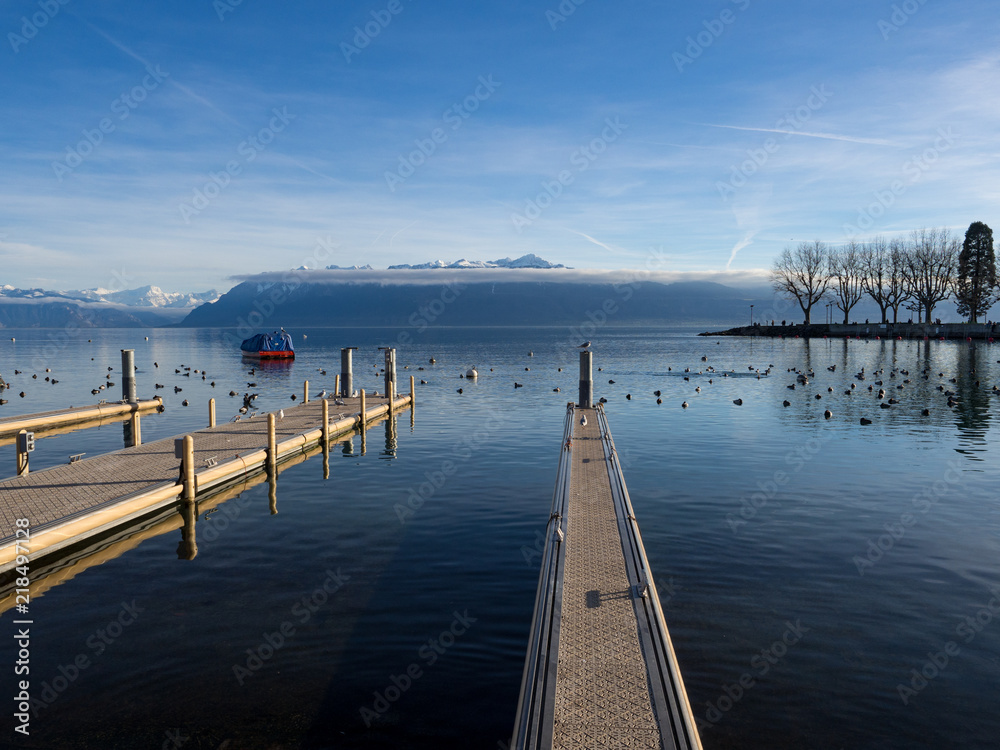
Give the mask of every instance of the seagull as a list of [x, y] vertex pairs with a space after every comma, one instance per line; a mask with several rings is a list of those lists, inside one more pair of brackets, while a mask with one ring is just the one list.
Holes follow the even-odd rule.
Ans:
[[581, 416], [580, 422], [581, 426], [586, 426], [587, 424], [587, 418], [585, 414]]
[[592, 342], [588, 340], [577, 347], [578, 348], [585, 349], [590, 347]]
[[283, 419], [284, 417], [284, 413], [283, 409], [279, 409], [278, 417], [279, 419]]

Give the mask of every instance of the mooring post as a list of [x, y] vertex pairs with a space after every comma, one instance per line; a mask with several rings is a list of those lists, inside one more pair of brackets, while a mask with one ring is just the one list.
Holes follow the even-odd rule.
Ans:
[[216, 404], [214, 398], [209, 398], [209, 422], [208, 426], [211, 428], [216, 426]]
[[329, 441], [330, 437], [329, 426], [329, 401], [326, 399], [322, 399], [322, 444], [323, 466], [323, 476], [324, 480], [329, 479]]
[[137, 446], [142, 445], [141, 428], [141, 418], [138, 409], [131, 414], [130, 423], [132, 434], [132, 445]]
[[20, 430], [16, 437], [16, 476], [28, 475], [29, 471], [29, 461], [28, 454], [33, 448], [33, 434], [29, 433], [25, 430]]
[[365, 389], [360, 389], [360, 428], [363, 435], [366, 428], [366, 400]]
[[580, 351], [579, 403], [577, 405], [581, 408], [592, 408], [593, 390], [592, 361], [592, 352], [589, 350]]
[[345, 398], [350, 397], [353, 391], [352, 353], [358, 347], [346, 347], [341, 349], [341, 371], [340, 384], [341, 386], [340, 395]]
[[276, 422], [274, 413], [269, 413], [267, 423], [267, 471], [270, 477], [274, 478], [276, 467]]
[[415, 404], [415, 395], [414, 382], [415, 384], [414, 376], [410, 375], [410, 405], [412, 409]]
[[188, 503], [194, 503], [196, 496], [196, 483], [194, 457], [194, 441], [192, 435], [186, 435], [183, 439], [183, 456], [182, 461], [184, 481], [183, 500]]
[[340, 384], [341, 380], [339, 372], [335, 377], [335, 381], [334, 396], [341, 396]]
[[309, 381], [305, 379], [304, 383], [303, 398], [303, 403], [309, 403]]
[[396, 375], [396, 349], [388, 347], [380, 347], [384, 352], [385, 363], [384, 372], [384, 389], [387, 397], [391, 412], [396, 389], [397, 378]]
[[121, 349], [122, 369], [122, 399], [130, 404], [137, 404], [135, 377], [134, 350], [130, 349]]

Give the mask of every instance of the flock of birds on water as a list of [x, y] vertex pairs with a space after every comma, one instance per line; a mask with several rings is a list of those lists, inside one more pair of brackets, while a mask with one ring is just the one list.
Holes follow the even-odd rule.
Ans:
[[[850, 397], [867, 390], [876, 397], [880, 409], [889, 409], [901, 402], [899, 397], [912, 382], [910, 370], [894, 366], [887, 371], [884, 367], [869, 373], [863, 367], [849, 379], [849, 386], [842, 391], [844, 395]], [[762, 369], [749, 366], [746, 372], [739, 374], [734, 370], [719, 370], [707, 364], [708, 358], [706, 354], [700, 358], [704, 366], [700, 369], [686, 368], [679, 373], [687, 383], [694, 377], [706, 379], [710, 387], [717, 378], [744, 377], [750, 376], [759, 379], [770, 377], [775, 367], [773, 363]], [[252, 391], [259, 385], [255, 380], [246, 380], [246, 391], [230, 390], [228, 395], [233, 398], [242, 396], [242, 404], [231, 421], [239, 421], [245, 414], [252, 418], [259, 412], [254, 408], [260, 393]], [[790, 367], [786, 371], [796, 379], [785, 387], [791, 391], [807, 389], [816, 376], [815, 370]], [[950, 409], [960, 405], [961, 397], [949, 387], [959, 381], [956, 377], [951, 377], [937, 386]], [[189, 378], [198, 375], [212, 387], [216, 387], [216, 380], [208, 381], [206, 371], [181, 364], [174, 368], [174, 376]], [[108, 366], [105, 381], [91, 389], [91, 394], [98, 395], [113, 388], [115, 383], [112, 379], [113, 367]], [[335, 405], [345, 406], [346, 402], [337, 395], [322, 390], [315, 396], [321, 399], [330, 397]], [[477, 380], [480, 374], [475, 366], [457, 376], [469, 380]], [[925, 367], [915, 376], [929, 382], [935, 374], [929, 367]], [[663, 391], [658, 389], [651, 392], [658, 406], [663, 403]], [[13, 386], [0, 380], [0, 395]], [[375, 364], [375, 377], [381, 379], [384, 369]], [[823, 413], [824, 419], [831, 419], [835, 415], [828, 407]], [[53, 384], [60, 383], [58, 379], [46, 375], [43, 381]], [[593, 342], [587, 341], [577, 347], [582, 350], [589, 350]], [[863, 425], [870, 425], [874, 421], [862, 416], [859, 421]], [[743, 397], [731, 400], [736, 407], [744, 404]], [[174, 394], [180, 394], [184, 389], [179, 385], [173, 385]], [[168, 388], [164, 383], [153, 383], [156, 390]], [[245, 373], [251, 377], [258, 373], [254, 366]], [[526, 386], [514, 379], [513, 386], [515, 390]], [[1000, 387], [992, 385], [992, 393], [1000, 396]], [[830, 385], [825, 388], [828, 396], [834, 393], [834, 387]], [[793, 405], [786, 397], [781, 404], [786, 408]], [[685, 399], [679, 406], [688, 410], [690, 403]], [[831, 373], [836, 373], [837, 364], [825, 368]], [[924, 416], [930, 416], [930, 409], [925, 407], [920, 413]], [[823, 394], [818, 392], [814, 396], [815, 401], [823, 400]], [[699, 395], [704, 390], [698, 385], [692, 390]], [[945, 372], [936, 372], [936, 378], [945, 379]], [[23, 371], [14, 369], [13, 376], [25, 375]], [[327, 376], [326, 369], [316, 368], [320, 375]], [[159, 362], [153, 362], [154, 371], [160, 372]], [[632, 393], [626, 393], [624, 398], [630, 402], [633, 398]], [[185, 398], [180, 404], [186, 408], [191, 403]], [[438, 362], [432, 356], [428, 361], [432, 366]], [[8, 404], [8, 399], [0, 398], [0, 405]], [[376, 389], [369, 394], [375, 398], [379, 395]], [[608, 385], [616, 385], [615, 379], [608, 379]], [[289, 398], [294, 402], [298, 397], [294, 392]], [[601, 397], [598, 402], [607, 403], [608, 397]], [[463, 394], [466, 389], [459, 387], [456, 393]], [[977, 374], [973, 368], [968, 374], [973, 377]], [[30, 377], [36, 381], [39, 377], [36, 372]], [[23, 398], [27, 395], [23, 389], [18, 395]], [[428, 384], [427, 379], [419, 379], [422, 385]], [[561, 387], [554, 387], [553, 392], [561, 392]], [[284, 418], [284, 411], [280, 409], [279, 418]], [[528, 351], [528, 357], [534, 357], [534, 351]], [[976, 379], [975, 386], [980, 388], [980, 380]], [[354, 389], [352, 396], [357, 397], [359, 392]], [[673, 374], [673, 367], [668, 367], [667, 372]], [[417, 371], [424, 371], [425, 367], [417, 367]], [[51, 368], [46, 368], [45, 373], [51, 373]]]

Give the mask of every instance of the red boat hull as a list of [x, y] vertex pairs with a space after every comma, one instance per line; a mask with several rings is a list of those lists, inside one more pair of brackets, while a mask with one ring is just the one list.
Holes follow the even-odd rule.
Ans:
[[254, 352], [245, 350], [241, 350], [243, 355], [249, 357], [254, 357], [262, 359], [293, 359], [295, 355], [293, 351], [266, 351]]

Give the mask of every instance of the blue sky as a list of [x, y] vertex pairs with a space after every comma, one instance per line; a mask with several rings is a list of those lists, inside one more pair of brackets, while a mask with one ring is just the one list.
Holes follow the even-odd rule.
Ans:
[[8, 0], [0, 17], [0, 82], [4, 113], [0, 136], [0, 283], [42, 288], [132, 287], [147, 284], [188, 291], [230, 287], [230, 276], [301, 266], [414, 263], [435, 259], [515, 257], [530, 252], [571, 267], [720, 272], [766, 269], [784, 246], [817, 238], [830, 243], [941, 225], [961, 234], [976, 219], [999, 228], [1000, 41], [994, 5], [981, 0], [908, 0], [902, 3], [723, 0], [712, 2], [469, 2], [398, 0], [281, 3], [263, 0], [196, 0], [185, 4]]

